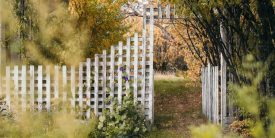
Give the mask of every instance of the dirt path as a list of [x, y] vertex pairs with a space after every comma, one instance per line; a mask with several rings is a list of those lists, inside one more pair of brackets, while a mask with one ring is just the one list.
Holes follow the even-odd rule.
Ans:
[[204, 118], [201, 114], [201, 95], [200, 88], [198, 84], [191, 84], [195, 82], [189, 82], [185, 80], [178, 80], [172, 81], [160, 80], [155, 82], [155, 126], [154, 131], [150, 137], [190, 137], [189, 126], [193, 125], [197, 126], [206, 122]]

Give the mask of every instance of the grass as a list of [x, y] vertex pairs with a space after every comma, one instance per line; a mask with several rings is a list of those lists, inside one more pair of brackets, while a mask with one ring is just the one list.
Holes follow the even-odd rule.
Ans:
[[192, 81], [188, 79], [180, 77], [177, 77], [172, 74], [165, 75], [157, 74], [155, 78], [155, 119], [154, 126], [152, 130], [148, 136], [150, 138], [181, 138], [190, 137], [190, 133], [189, 126], [197, 126], [206, 122], [206, 121], [201, 112], [201, 89], [199, 81]]

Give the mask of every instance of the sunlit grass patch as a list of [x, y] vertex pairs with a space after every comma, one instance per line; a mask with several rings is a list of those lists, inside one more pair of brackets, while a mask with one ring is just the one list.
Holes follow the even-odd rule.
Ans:
[[154, 75], [155, 78], [153, 79], [158, 80], [164, 80], [175, 81], [182, 80], [186, 80], [187, 78], [175, 75], [177, 74], [173, 72], [168, 72], [164, 73], [160, 72], [155, 72], [155, 77]]

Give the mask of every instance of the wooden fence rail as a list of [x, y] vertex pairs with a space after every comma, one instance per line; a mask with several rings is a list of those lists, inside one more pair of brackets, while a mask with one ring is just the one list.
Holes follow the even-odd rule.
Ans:
[[203, 67], [201, 72], [202, 90], [202, 111], [205, 116], [212, 122], [219, 124], [225, 125], [229, 123], [232, 116], [231, 109], [229, 112], [229, 101], [227, 89], [227, 80], [226, 63], [221, 53], [221, 60], [220, 67], [218, 66], [212, 66], [208, 63], [207, 67]]

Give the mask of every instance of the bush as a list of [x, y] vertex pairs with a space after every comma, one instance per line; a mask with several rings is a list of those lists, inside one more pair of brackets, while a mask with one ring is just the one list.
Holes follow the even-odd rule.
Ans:
[[119, 105], [117, 99], [113, 100], [110, 110], [107, 109], [103, 111], [103, 114], [99, 118], [97, 133], [95, 137], [140, 137], [144, 136], [147, 131], [147, 127], [148, 127], [145, 117], [143, 113], [140, 109], [138, 105], [134, 102], [132, 93], [128, 92], [127, 91], [127, 95], [123, 98], [123, 102], [122, 105]]
[[0, 97], [0, 118], [3, 117], [7, 117], [8, 118], [12, 117], [12, 114], [9, 112], [8, 107], [6, 104], [6, 102], [5, 102], [3, 97]]
[[73, 111], [66, 111], [59, 108], [61, 107], [55, 106], [57, 109], [50, 112], [45, 111], [37, 112], [25, 111], [27, 112], [16, 111], [17, 108], [13, 106], [13, 112], [10, 111], [4, 100], [4, 98], [0, 98], [0, 137], [16, 137], [14, 138], [20, 137], [24, 138], [31, 137], [72, 137], [70, 138], [79, 137], [88, 137], [91, 132], [95, 132], [96, 125], [96, 120], [93, 118], [88, 121], [85, 121], [77, 119], [77, 114]]
[[252, 126], [253, 125], [251, 121], [247, 120], [237, 121], [239, 120], [235, 121], [229, 126], [231, 131], [236, 133], [244, 137], [251, 137], [251, 132], [250, 130]]

